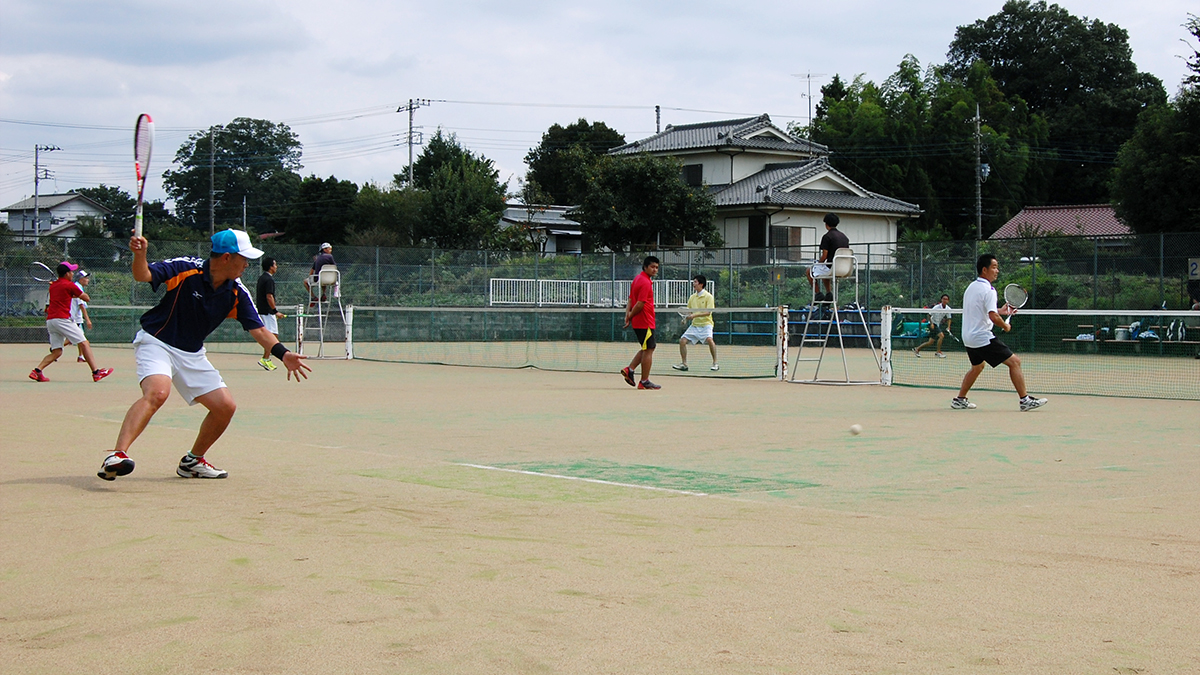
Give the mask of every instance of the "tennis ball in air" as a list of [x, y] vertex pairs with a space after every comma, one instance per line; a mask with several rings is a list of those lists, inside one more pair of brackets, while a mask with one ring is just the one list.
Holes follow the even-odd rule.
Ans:
[[856, 436], [862, 433], [863, 427], [859, 424], [852, 424], [849, 429], [850, 434]]

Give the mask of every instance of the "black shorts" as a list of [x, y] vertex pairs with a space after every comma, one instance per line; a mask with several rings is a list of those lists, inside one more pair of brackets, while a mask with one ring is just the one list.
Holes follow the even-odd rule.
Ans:
[[936, 338], [942, 333], [942, 329], [936, 324], [932, 322], [929, 323], [928, 336], [930, 338]]
[[997, 338], [994, 337], [988, 345], [979, 348], [965, 347], [966, 352], [973, 367], [986, 361], [993, 368], [997, 367], [1009, 358], [1013, 356], [1011, 349]]
[[654, 350], [656, 347], [656, 341], [654, 335], [654, 329], [643, 329], [635, 328], [634, 331], [641, 350]]

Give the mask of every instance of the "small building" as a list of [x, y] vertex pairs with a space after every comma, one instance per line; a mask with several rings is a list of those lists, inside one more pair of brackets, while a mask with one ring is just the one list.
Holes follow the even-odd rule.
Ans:
[[525, 228], [533, 240], [539, 243], [542, 253], [582, 253], [582, 235], [581, 224], [567, 217], [567, 212], [574, 207], [554, 205], [527, 205], [516, 203], [508, 203], [502, 216], [500, 224], [500, 228], [519, 227]]
[[108, 215], [112, 213], [110, 209], [82, 194], [68, 193], [40, 195], [37, 199], [37, 217], [35, 225], [35, 199], [31, 197], [18, 202], [0, 210], [7, 214], [9, 230], [18, 237], [32, 240], [41, 237], [59, 237], [74, 238], [77, 234], [78, 222], [80, 218], [94, 218], [102, 221]]
[[1091, 204], [1085, 205], [1031, 206], [1023, 209], [991, 235], [989, 239], [1027, 238], [1045, 236], [1082, 236], [1094, 239], [1126, 237], [1133, 234], [1129, 227], [1119, 220], [1111, 204]]
[[[641, 153], [680, 159], [685, 182], [694, 186], [707, 186], [716, 201], [716, 225], [729, 248], [745, 249], [745, 263], [766, 263], [774, 251], [774, 261], [796, 261], [813, 258], [825, 230], [822, 220], [826, 213], [836, 213], [842, 221], [838, 228], [846, 234], [857, 254], [865, 255], [867, 243], [894, 243], [897, 239], [899, 220], [919, 217], [919, 206], [866, 190], [830, 165], [828, 147], [794, 136], [774, 125], [767, 114], [756, 117], [672, 126], [653, 136], [612, 149], [611, 155], [633, 155]], [[698, 245], [691, 242], [681, 242], [685, 248]]]

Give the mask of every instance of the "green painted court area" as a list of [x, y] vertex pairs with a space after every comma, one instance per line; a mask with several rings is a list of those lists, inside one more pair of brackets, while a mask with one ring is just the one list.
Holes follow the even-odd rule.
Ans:
[[[0, 358], [0, 671], [19, 673], [701, 673], [1186, 673], [1199, 671], [1200, 460], [1195, 401], [1053, 395], [1044, 409], [1020, 414], [1015, 395], [1001, 387], [972, 394], [978, 410], [951, 411], [946, 388], [794, 385], [766, 379], [674, 375], [671, 346], [658, 349], [654, 376], [662, 391], [632, 390], [617, 373], [633, 351], [596, 352], [608, 372], [423, 365], [375, 361], [315, 361], [311, 379], [298, 384], [258, 368], [255, 354], [210, 353], [240, 408], [209, 458], [230, 477], [208, 483], [174, 476], [204, 414], [172, 395], [133, 448], [136, 471], [110, 484], [94, 475], [138, 389], [131, 349], [102, 346], [96, 352], [114, 376], [95, 384], [72, 355], [47, 369], [51, 382], [36, 384], [25, 378], [43, 347], [5, 344]], [[952, 358], [907, 363], [952, 378], [962, 365]]]
[[670, 467], [624, 464], [601, 460], [583, 460], [569, 463], [543, 462], [504, 462], [496, 464], [489, 468], [505, 469], [543, 476], [583, 479], [619, 485], [644, 487], [699, 494], [737, 494], [759, 492], [776, 492], [816, 487], [816, 484], [797, 481], [771, 479], [689, 470]]

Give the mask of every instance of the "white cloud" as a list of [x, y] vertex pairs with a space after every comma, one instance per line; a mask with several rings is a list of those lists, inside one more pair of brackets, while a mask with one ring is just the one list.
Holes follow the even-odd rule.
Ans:
[[[339, 111], [383, 112], [294, 127], [306, 145], [305, 171], [356, 181], [387, 181], [407, 163], [407, 148], [395, 146], [395, 134], [407, 131], [407, 116], [392, 112], [400, 102], [417, 97], [463, 101], [635, 106], [639, 108], [525, 107], [436, 103], [417, 112], [415, 121], [430, 135], [439, 125], [456, 132], [467, 146], [494, 159], [502, 177], [523, 175], [523, 157], [550, 124], [601, 119], [632, 140], [654, 132], [654, 105], [663, 105], [663, 124], [702, 121], [719, 115], [682, 109], [773, 115], [780, 123], [807, 115], [806, 83], [792, 74], [821, 72], [813, 93], [836, 72], [848, 80], [860, 73], [880, 83], [909, 52], [925, 66], [943, 62], [955, 28], [1000, 11], [1002, 0], [910, 3], [857, 0], [829, 3], [699, 0], [615, 0], [606, 4], [565, 0], [515, 0], [505, 3], [452, 0], [441, 2], [354, 0], [213, 0], [206, 2], [123, 0], [7, 0], [0, 4], [1, 41], [0, 118], [120, 128], [115, 130], [0, 124], [0, 202], [7, 204], [32, 191], [32, 146], [51, 142], [65, 149], [46, 158], [64, 189], [78, 186], [71, 178], [131, 186], [127, 132], [138, 112], [152, 111], [161, 128], [154, 166], [161, 172], [189, 131], [247, 116], [286, 122]], [[1127, 28], [1138, 68], [1157, 74], [1172, 93], [1184, 74], [1181, 24], [1193, 7], [1179, 0], [1132, 4], [1124, 0], [1080, 0], [1067, 9]]]
[[298, 22], [267, 0], [208, 0], [204, 2], [153, 2], [133, 0], [58, 0], [52, 1], [8, 0], [4, 9], [5, 21], [10, 27], [0, 45], [0, 53], [27, 55], [62, 55], [149, 67], [210, 63], [246, 55], [303, 49], [309, 38]]

